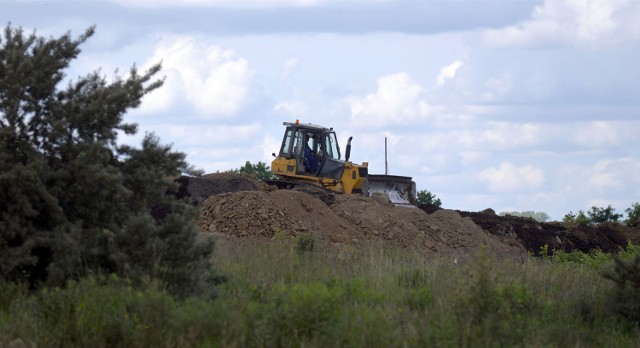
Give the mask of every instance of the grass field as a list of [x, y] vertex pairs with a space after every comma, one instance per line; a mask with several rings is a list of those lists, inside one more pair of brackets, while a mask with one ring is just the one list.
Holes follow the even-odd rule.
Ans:
[[[0, 340], [5, 348], [18, 338], [28, 347], [138, 347], [294, 346], [317, 347], [395, 347], [400, 346], [473, 347], [521, 346], [637, 347], [640, 337], [639, 324], [620, 313], [620, 293], [613, 282], [602, 277], [602, 272], [612, 268], [611, 256], [604, 254], [559, 254], [555, 257], [501, 258], [481, 252], [472, 257], [455, 260], [449, 256], [428, 256], [418, 251], [381, 248], [373, 245], [360, 250], [335, 251], [311, 240], [284, 239], [250, 246], [219, 245], [215, 257], [218, 268], [229, 279], [219, 287], [217, 299], [176, 299], [151, 284], [142, 290], [132, 288], [127, 281], [108, 276], [88, 278], [62, 289], [48, 289], [33, 294], [13, 284], [2, 284], [0, 291]], [[626, 258], [639, 253], [637, 247], [629, 247]]]

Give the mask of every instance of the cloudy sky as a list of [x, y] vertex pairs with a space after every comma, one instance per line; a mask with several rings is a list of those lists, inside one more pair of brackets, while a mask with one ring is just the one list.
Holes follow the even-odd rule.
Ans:
[[132, 65], [143, 68], [162, 61], [165, 86], [146, 97], [141, 107], [128, 113], [127, 120], [138, 123], [142, 131], [154, 132], [165, 142], [188, 154], [188, 161], [210, 173], [239, 167], [246, 161], [270, 163], [281, 142], [283, 120], [334, 126], [343, 149], [347, 138], [353, 135], [352, 161], [369, 161], [370, 173], [384, 173], [384, 138], [389, 138], [389, 174], [412, 176], [420, 188], [434, 192], [446, 208], [476, 211], [490, 207], [498, 211], [545, 211], [554, 219], [561, 219], [566, 212], [612, 204], [620, 213], [640, 198], [640, 1], [618, 0], [436, 0], [212, 0], [14, 1], [0, 0], [0, 23], [18, 26], [45, 36], [58, 36], [69, 31], [76, 37], [93, 24], [98, 31], [83, 47], [83, 52], [67, 73], [71, 79], [99, 68], [107, 76], [127, 71]]

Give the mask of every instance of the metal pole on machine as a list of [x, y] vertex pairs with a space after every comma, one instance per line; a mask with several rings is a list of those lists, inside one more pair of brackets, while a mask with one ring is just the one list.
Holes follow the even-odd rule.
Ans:
[[388, 175], [388, 170], [387, 153], [387, 137], [385, 137], [385, 175]]

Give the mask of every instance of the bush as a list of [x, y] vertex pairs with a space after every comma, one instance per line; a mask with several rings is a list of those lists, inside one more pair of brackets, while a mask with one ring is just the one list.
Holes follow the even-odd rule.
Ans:
[[[115, 76], [111, 83], [97, 71], [68, 84], [66, 88], [59, 89], [69, 63], [80, 54], [79, 46], [94, 34], [94, 28], [90, 28], [75, 41], [68, 34], [56, 39], [47, 39], [7, 26], [0, 42], [0, 166], [3, 170], [0, 176], [0, 259], [0, 279], [28, 283], [32, 289], [42, 285], [63, 286], [69, 279], [78, 279], [89, 274], [117, 273], [141, 285], [150, 278], [177, 293], [209, 292], [212, 288], [211, 265], [212, 241], [198, 239], [195, 221], [197, 214], [193, 207], [164, 193], [176, 189], [172, 179], [188, 166], [183, 153], [172, 151], [170, 146], [161, 145], [158, 138], [151, 134], [145, 135], [141, 148], [118, 145], [118, 134], [136, 134], [138, 125], [124, 123], [124, 113], [140, 105], [143, 96], [160, 87], [163, 82], [155, 77], [161, 69], [158, 64], [141, 74], [135, 67], [130, 69], [126, 78]], [[166, 212], [163, 216], [151, 216], [152, 208]]]
[[626, 209], [625, 212], [627, 213], [627, 217], [628, 217], [626, 221], [627, 226], [631, 227], [635, 225], [636, 222], [640, 221], [640, 203], [636, 202], [634, 203], [633, 203], [631, 207]]
[[440, 199], [436, 197], [436, 195], [432, 193], [427, 190], [421, 190], [417, 192], [416, 199], [416, 203], [414, 203], [418, 206], [423, 204], [432, 205], [439, 207], [441, 207], [442, 203]]
[[308, 253], [313, 251], [314, 250], [315, 242], [315, 237], [313, 233], [302, 233], [296, 237], [296, 251], [300, 254]]
[[612, 301], [613, 305], [621, 315], [637, 322], [640, 322], [640, 254], [629, 260], [625, 260], [619, 257], [614, 258], [615, 263], [613, 270], [604, 273], [604, 277], [615, 282], [616, 288]]
[[597, 270], [603, 269], [605, 265], [609, 264], [612, 260], [611, 254], [606, 253], [598, 249], [595, 249], [587, 253], [578, 250], [574, 250], [570, 252], [565, 252], [561, 250], [555, 250], [551, 259], [553, 262], [562, 263], [571, 263]]
[[253, 164], [249, 161], [246, 161], [244, 165], [237, 169], [230, 170], [229, 172], [250, 175], [255, 177], [256, 179], [265, 181], [266, 180], [271, 180], [276, 179], [276, 176], [271, 172], [270, 168], [266, 163], [260, 162]]
[[[221, 312], [214, 315], [212, 302], [193, 299], [183, 302], [177, 301], [168, 293], [154, 286], [149, 286], [143, 290], [135, 289], [128, 280], [112, 276], [87, 277], [79, 281], [69, 281], [64, 288], [46, 288], [29, 295], [22, 293], [19, 297], [14, 297], [9, 310], [0, 310], [0, 346], [16, 337], [28, 338], [34, 342], [30, 346], [61, 347], [124, 347], [193, 346], [203, 342], [204, 334], [214, 338], [216, 333], [210, 330], [220, 324]], [[2, 321], [4, 313], [16, 314], [8, 321]], [[200, 319], [199, 323], [194, 323], [194, 318]]]
[[574, 214], [573, 212], [570, 212], [564, 216], [563, 221], [564, 222], [571, 223], [583, 226], [585, 226], [591, 223], [591, 221], [585, 214], [582, 210], [579, 210], [578, 214]]
[[470, 341], [482, 342], [494, 341], [489, 345], [506, 346], [522, 345], [522, 338], [526, 331], [528, 323], [527, 318], [536, 314], [539, 304], [534, 292], [525, 285], [512, 280], [506, 280], [503, 284], [498, 283], [498, 276], [494, 270], [494, 261], [484, 255], [480, 255], [472, 275], [473, 282], [470, 286], [467, 294], [459, 299], [456, 305], [457, 316], [461, 322], [459, 326], [468, 326], [468, 332], [464, 333]]
[[610, 204], [605, 208], [592, 206], [588, 214], [590, 221], [595, 224], [606, 222], [616, 222], [624, 215], [615, 213], [615, 209]]
[[340, 303], [343, 293], [343, 287], [330, 287], [324, 284], [316, 283], [296, 284], [290, 286], [279, 285], [270, 290], [266, 298], [268, 302], [252, 307], [252, 323], [250, 327], [250, 343], [259, 346], [278, 346], [291, 345], [295, 342], [303, 342], [311, 340], [327, 332], [332, 324], [339, 319], [341, 308]]
[[635, 258], [636, 256], [640, 256], [640, 245], [635, 245], [630, 241], [629, 240], [625, 249], [619, 250], [621, 251], [616, 255], [624, 260], [629, 260]]

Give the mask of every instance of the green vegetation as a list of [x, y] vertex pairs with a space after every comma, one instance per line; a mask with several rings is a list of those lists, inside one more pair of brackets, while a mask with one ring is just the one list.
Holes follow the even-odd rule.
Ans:
[[626, 259], [622, 257], [615, 257], [615, 268], [605, 273], [605, 277], [616, 283], [616, 291], [614, 295], [614, 307], [621, 315], [640, 323], [640, 257], [636, 257], [632, 259]]
[[[218, 286], [219, 296], [215, 301], [195, 298], [178, 300], [151, 282], [142, 290], [117, 277], [90, 277], [61, 288], [44, 289], [32, 294], [23, 287], [12, 284], [0, 285], [0, 344], [18, 338], [38, 346], [130, 346], [348, 346], [437, 346], [460, 347], [493, 346], [559, 346], [634, 347], [640, 339], [640, 330], [637, 317], [638, 267], [640, 247], [630, 246], [618, 255], [628, 264], [634, 262], [629, 275], [617, 270], [610, 255], [555, 254], [547, 258], [497, 259], [484, 253], [454, 262], [453, 257], [432, 258], [412, 250], [387, 249], [374, 245], [361, 249], [330, 249], [319, 240], [311, 250], [300, 251], [301, 239], [283, 239], [257, 245], [238, 246], [220, 244], [214, 258], [216, 263], [229, 277], [228, 282]], [[603, 278], [604, 271], [613, 273], [614, 281]]]
[[549, 250], [548, 246], [544, 245], [540, 250], [538, 254], [541, 258], [552, 261], [555, 263], [568, 263], [590, 268], [598, 271], [602, 271], [613, 264], [616, 258], [617, 257], [624, 260], [632, 260], [636, 255], [640, 255], [640, 247], [629, 243], [626, 248], [622, 249], [615, 255], [595, 249], [587, 253], [576, 250], [570, 252], [566, 252], [561, 250]]
[[511, 216], [524, 217], [532, 218], [539, 222], [545, 222], [549, 219], [549, 215], [548, 214], [544, 212], [525, 211], [521, 212], [514, 211], [510, 212], [502, 212], [498, 215], [502, 216], [511, 215]]
[[615, 209], [610, 204], [606, 208], [598, 207], [593, 206], [589, 211], [588, 215], [592, 223], [596, 224], [606, 222], [617, 222], [621, 217], [622, 219], [623, 214], [615, 213]]
[[44, 286], [64, 286], [67, 281], [89, 275], [114, 273], [130, 279], [137, 286], [154, 281], [162, 288], [183, 296], [203, 292], [213, 295], [215, 276], [211, 265], [212, 241], [197, 237], [195, 225], [197, 211], [189, 205], [164, 193], [175, 188], [171, 178], [190, 168], [183, 153], [172, 151], [170, 146], [161, 145], [158, 138], [151, 134], [144, 136], [141, 148], [118, 145], [118, 134], [136, 134], [137, 125], [123, 122], [124, 113], [139, 105], [142, 97], [163, 84], [157, 77], [161, 67], [157, 64], [142, 74], [132, 67], [126, 77], [114, 76], [108, 79], [96, 71], [67, 84], [65, 88], [59, 88], [65, 76], [65, 70], [80, 52], [79, 46], [93, 35], [94, 29], [90, 28], [75, 41], [68, 34], [56, 39], [39, 37], [8, 26], [0, 40], [0, 200], [0, 281], [26, 283], [32, 289]]
[[270, 171], [270, 167], [266, 163], [260, 162], [253, 164], [249, 161], [246, 161], [245, 164], [238, 169], [232, 169], [227, 172], [236, 173], [250, 175], [260, 180], [271, 180], [276, 179], [276, 176]]
[[[586, 226], [586, 225], [603, 223], [608, 222], [618, 222], [624, 215], [620, 213], [616, 213], [614, 208], [609, 204], [606, 208], [592, 206], [589, 211], [585, 213], [583, 210], [579, 210], [577, 214], [570, 212], [564, 216], [563, 221], [566, 222]], [[631, 208], [627, 208], [626, 211], [629, 217], [626, 221], [627, 224], [631, 226], [640, 215], [640, 204], [634, 203]]]
[[[0, 346], [20, 346], [15, 339], [30, 347], [283, 346], [343, 346], [347, 347], [430, 346], [465, 347], [488, 346], [600, 346], [635, 347], [640, 339], [640, 247], [630, 245], [615, 256], [596, 251], [588, 254], [554, 252], [544, 248], [539, 258], [495, 258], [482, 252], [475, 256], [435, 258], [420, 251], [369, 246], [360, 249], [329, 244], [309, 233], [291, 239], [279, 230], [274, 240], [246, 245], [221, 244], [213, 256], [213, 242], [196, 234], [197, 210], [165, 193], [175, 189], [171, 177], [192, 171], [183, 154], [163, 145], [155, 135], [146, 134], [140, 148], [118, 145], [117, 134], [135, 134], [137, 125], [122, 122], [126, 111], [138, 106], [142, 97], [163, 84], [156, 78], [160, 65], [141, 74], [133, 67], [125, 78], [116, 76], [110, 82], [96, 71], [58, 90], [69, 62], [77, 57], [80, 45], [93, 35], [93, 27], [76, 40], [67, 35], [57, 39], [44, 39], [7, 26], [0, 43], [0, 218]], [[579, 215], [591, 223], [620, 219], [611, 206]], [[247, 163], [237, 171], [265, 179], [269, 169], [265, 163]], [[419, 202], [441, 206], [441, 201], [428, 191], [419, 191]], [[630, 218], [640, 210], [637, 203], [627, 211]]]
[[440, 199], [436, 197], [436, 195], [427, 190], [419, 190], [416, 195], [416, 205], [420, 205], [424, 204], [433, 205], [439, 207], [441, 207], [442, 203]]
[[625, 209], [625, 213], [626, 212], [628, 217], [625, 223], [629, 226], [634, 226], [634, 224], [638, 221], [640, 221], [640, 203], [636, 202], [635, 201], [630, 208]]
[[564, 216], [563, 221], [563, 222], [572, 223], [579, 225], [585, 226], [590, 224], [592, 222], [591, 221], [585, 214], [581, 209], [577, 214], [570, 212]]

